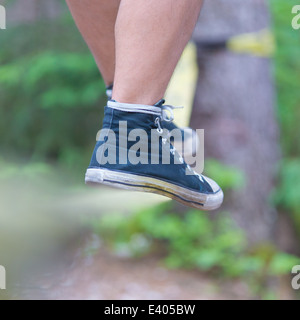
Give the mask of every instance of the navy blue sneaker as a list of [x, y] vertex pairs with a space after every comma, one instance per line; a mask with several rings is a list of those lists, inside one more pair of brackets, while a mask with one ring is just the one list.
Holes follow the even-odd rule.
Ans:
[[161, 122], [166, 121], [165, 111], [172, 112], [171, 108], [162, 105], [162, 101], [154, 106], [149, 106], [119, 103], [111, 100], [105, 109], [105, 114], [103, 122], [103, 129], [99, 132], [96, 145], [91, 162], [86, 174], [85, 180], [87, 184], [98, 184], [130, 190], [156, 193], [176, 200], [188, 206], [204, 210], [213, 210], [219, 208], [223, 201], [223, 192], [216, 182], [200, 174], [196, 174], [178, 153], [168, 138], [168, 132], [162, 128]]
[[[194, 155], [195, 155], [198, 150], [199, 142], [199, 138], [195, 130], [192, 129], [187, 127], [188, 128], [179, 128], [173, 121], [169, 122], [165, 121], [162, 121], [162, 127], [166, 129], [170, 132], [175, 129], [176, 130], [181, 130], [182, 136], [185, 139], [176, 139], [176, 136], [173, 140], [172, 143], [176, 149], [184, 158], [188, 158]], [[106, 94], [109, 101], [112, 97], [113, 87], [113, 84], [106, 87]]]
[[106, 87], [106, 95], [109, 101], [110, 100], [112, 99], [113, 86], [113, 84]]

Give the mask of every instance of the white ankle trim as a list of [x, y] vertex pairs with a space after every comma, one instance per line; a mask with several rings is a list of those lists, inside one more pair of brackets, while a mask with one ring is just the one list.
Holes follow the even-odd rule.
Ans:
[[162, 117], [161, 116], [162, 114], [162, 108], [160, 107], [153, 106], [149, 105], [135, 104], [121, 103], [113, 101], [108, 101], [108, 102], [107, 106], [113, 109], [126, 112], [139, 113], [149, 114]]

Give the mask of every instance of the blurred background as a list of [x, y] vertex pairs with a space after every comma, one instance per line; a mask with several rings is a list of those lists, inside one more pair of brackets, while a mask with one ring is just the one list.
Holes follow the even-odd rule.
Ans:
[[7, 11], [7, 30], [0, 30], [0, 262], [7, 270], [7, 290], [0, 290], [0, 299], [299, 299], [299, 292], [291, 288], [291, 268], [300, 264], [300, 63], [300, 32], [292, 28], [292, 8], [299, 0], [248, 0], [206, 1], [190, 45], [177, 70], [167, 96], [176, 88], [184, 87], [186, 73], [193, 81], [187, 111], [194, 129], [205, 129], [205, 174], [213, 177], [224, 188], [226, 201], [220, 210], [211, 214], [189, 209], [158, 196], [131, 193], [103, 188], [90, 190], [83, 185], [84, 176], [101, 122], [106, 99], [104, 82], [63, 1], [20, 0], [0, 1]]

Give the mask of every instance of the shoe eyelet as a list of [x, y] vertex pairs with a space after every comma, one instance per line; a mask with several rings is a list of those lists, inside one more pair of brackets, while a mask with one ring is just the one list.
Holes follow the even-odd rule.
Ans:
[[161, 126], [160, 119], [158, 116], [155, 120], [155, 124], [157, 127], [157, 131], [159, 134], [163, 134], [163, 130]]

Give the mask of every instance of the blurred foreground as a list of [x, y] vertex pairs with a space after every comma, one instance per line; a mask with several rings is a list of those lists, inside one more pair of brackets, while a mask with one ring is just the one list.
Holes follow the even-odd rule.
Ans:
[[299, 259], [277, 251], [269, 246], [254, 249], [249, 253], [242, 231], [235, 229], [227, 215], [211, 221], [206, 214], [199, 211], [184, 212], [180, 207], [174, 208], [170, 202], [159, 196], [100, 188], [94, 189], [72, 186], [72, 179], [58, 174], [56, 169], [40, 164], [30, 165], [7, 165], [2, 162], [0, 173], [0, 249], [1, 264], [7, 269], [7, 291], [0, 291], [0, 298], [5, 299], [203, 299], [212, 299], [297, 298], [291, 288], [289, 270]]

